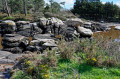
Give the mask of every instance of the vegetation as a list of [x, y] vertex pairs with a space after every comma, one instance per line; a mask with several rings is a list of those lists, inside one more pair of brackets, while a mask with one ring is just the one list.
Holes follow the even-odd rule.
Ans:
[[[27, 79], [37, 79], [35, 78], [41, 79], [59, 79], [63, 78], [72, 79], [70, 78], [77, 79], [119, 79], [120, 75], [120, 68], [119, 70], [120, 64], [120, 55], [118, 47], [120, 46], [120, 44], [107, 39], [101, 40], [101, 38], [96, 40], [92, 39], [93, 40], [88, 39], [84, 39], [80, 40], [76, 38], [74, 41], [70, 42], [66, 42], [63, 40], [58, 42], [58, 48], [61, 50], [47, 50], [42, 57], [40, 54], [40, 56], [33, 54], [31, 56], [27, 56], [27, 58], [24, 57], [22, 60], [24, 61], [23, 64], [24, 62], [23, 70], [21, 70], [14, 72], [17, 73], [13, 75], [13, 79], [15, 79], [18, 77], [25, 79], [27, 78], [24, 77], [30, 77], [28, 78]], [[58, 55], [56, 55], [56, 51], [60, 52], [60, 54]], [[28, 70], [33, 72], [30, 75], [28, 71]], [[26, 76], [21, 75], [21, 73], [24, 73]], [[43, 77], [46, 75], [43, 74], [47, 74], [47, 78]], [[42, 66], [46, 67], [47, 65], [47, 68], [40, 67]], [[36, 72], [41, 72], [38, 74], [36, 74]], [[28, 69], [32, 67], [32, 70], [30, 69], [31, 70]], [[47, 69], [49, 70], [44, 70]], [[75, 49], [72, 49], [73, 48]]]
[[72, 11], [74, 14], [78, 14], [81, 18], [85, 18], [91, 20], [101, 20], [110, 21], [114, 21], [114, 19], [118, 20], [120, 18], [119, 14], [120, 16], [120, 8], [115, 4], [112, 3], [114, 2], [107, 2], [104, 4], [99, 0], [76, 0], [75, 4], [74, 2], [74, 7]]

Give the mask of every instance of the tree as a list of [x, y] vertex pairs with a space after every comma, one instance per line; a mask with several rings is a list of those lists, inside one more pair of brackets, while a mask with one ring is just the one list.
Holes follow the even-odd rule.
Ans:
[[26, 4], [26, 0], [23, 0], [24, 5], [24, 9], [25, 17], [27, 15]]
[[65, 9], [65, 2], [60, 2], [60, 5], [61, 3], [64, 7]]
[[8, 7], [7, 0], [5, 0], [5, 4], [8, 16], [10, 16], [10, 13]]
[[74, 2], [74, 7], [72, 11], [75, 15], [76, 13], [80, 15], [80, 17], [93, 20], [100, 20], [104, 18], [104, 19], [109, 20], [110, 19], [119, 17], [119, 12], [120, 8], [116, 5], [112, 3], [114, 2], [108, 2], [104, 4], [101, 4], [103, 3], [99, 1], [101, 0], [76, 0], [75, 4]]

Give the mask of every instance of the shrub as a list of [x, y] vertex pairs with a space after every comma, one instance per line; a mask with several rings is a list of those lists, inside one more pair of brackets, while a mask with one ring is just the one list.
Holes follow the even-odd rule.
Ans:
[[52, 51], [48, 50], [47, 50], [42, 60], [41, 59], [41, 63], [45, 65], [46, 64], [50, 67], [56, 67], [57, 65], [57, 60], [58, 62], [56, 54], [56, 50], [50, 50]]
[[58, 47], [60, 51], [60, 57], [63, 59], [72, 59], [73, 57], [74, 52], [75, 54], [74, 42], [67, 42], [64, 40], [60, 41], [59, 40]]

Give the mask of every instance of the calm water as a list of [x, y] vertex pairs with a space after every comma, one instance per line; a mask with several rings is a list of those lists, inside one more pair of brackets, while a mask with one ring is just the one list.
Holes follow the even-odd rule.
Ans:
[[[93, 37], [97, 38], [101, 36], [104, 38], [109, 38], [116, 39], [120, 39], [120, 30], [115, 30], [113, 25], [111, 28], [111, 30], [102, 32], [97, 32], [93, 34]], [[2, 49], [3, 48], [1, 44], [2, 37], [0, 37], [0, 49]], [[29, 37], [30, 40], [32, 40], [32, 37]]]

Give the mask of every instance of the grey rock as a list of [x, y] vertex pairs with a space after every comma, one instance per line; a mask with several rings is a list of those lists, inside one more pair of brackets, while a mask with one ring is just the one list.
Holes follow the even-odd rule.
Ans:
[[66, 25], [73, 27], [77, 27], [82, 25], [83, 23], [83, 21], [81, 19], [77, 18], [73, 18], [69, 19], [66, 21], [65, 22]]
[[22, 57], [24, 55], [20, 54], [11, 54], [7, 56], [6, 55], [6, 59], [14, 60], [14, 61], [18, 58]]
[[89, 29], [85, 29], [87, 28], [81, 27], [79, 26], [77, 29], [77, 31], [81, 34], [79, 35], [86, 36], [92, 36], [93, 34], [93, 32]]
[[5, 58], [7, 56], [11, 55], [12, 53], [5, 51], [0, 51], [0, 59]]
[[116, 30], [120, 30], [120, 26], [116, 26], [115, 28]]
[[50, 42], [47, 42], [43, 44], [43, 46], [48, 47], [56, 47], [58, 46], [54, 43]]
[[4, 48], [3, 51], [8, 51], [15, 54], [20, 53], [22, 53], [23, 49], [22, 49], [18, 47], [15, 47], [11, 48]]
[[2, 41], [2, 44], [3, 48], [9, 48], [14, 47], [18, 47], [20, 43], [18, 42], [13, 42], [13, 43], [6, 41]]
[[25, 38], [26, 37], [16, 34], [6, 34], [5, 36], [4, 34], [3, 40], [11, 42], [19, 42]]
[[35, 40], [48, 39], [53, 39], [53, 36], [52, 38], [50, 34], [37, 34], [35, 35], [34, 35], [33, 39]]
[[0, 64], [13, 64], [16, 63], [12, 60], [8, 59], [0, 59]]
[[31, 22], [27, 21], [17, 21], [17, 24], [23, 24], [21, 25], [29, 24]]

